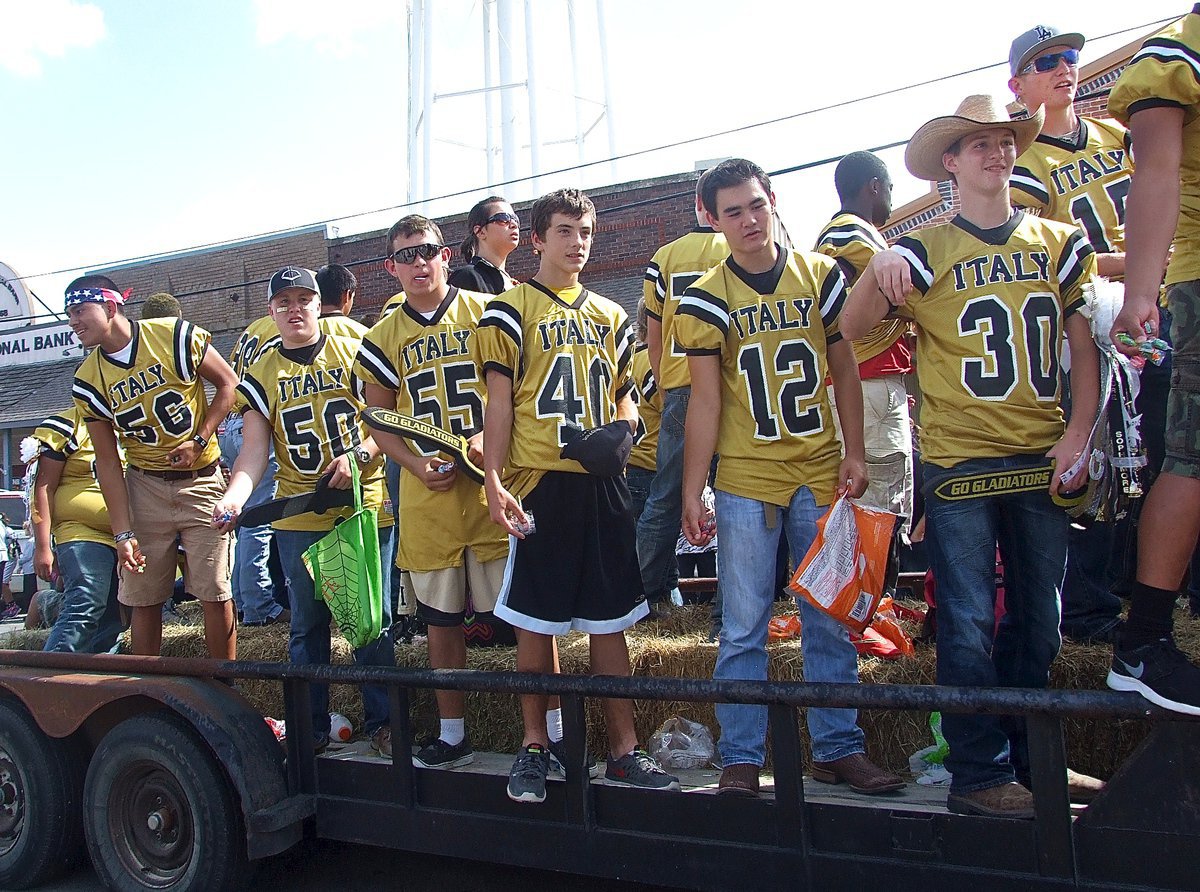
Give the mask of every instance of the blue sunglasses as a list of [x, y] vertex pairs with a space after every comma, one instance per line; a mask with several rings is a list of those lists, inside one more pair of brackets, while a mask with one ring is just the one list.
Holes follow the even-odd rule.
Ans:
[[1027, 73], [1034, 69], [1041, 74], [1053, 71], [1058, 67], [1060, 60], [1064, 61], [1070, 66], [1077, 66], [1079, 58], [1079, 52], [1075, 49], [1067, 49], [1060, 52], [1044, 55], [1034, 59], [1020, 73]]

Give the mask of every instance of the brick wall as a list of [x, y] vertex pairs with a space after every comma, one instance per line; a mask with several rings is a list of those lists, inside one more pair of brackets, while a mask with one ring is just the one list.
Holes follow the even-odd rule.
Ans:
[[240, 330], [265, 312], [266, 280], [280, 267], [291, 264], [315, 269], [325, 263], [327, 254], [325, 228], [321, 226], [277, 237], [253, 240], [222, 247], [191, 252], [156, 261], [97, 270], [113, 279], [123, 289], [132, 288], [129, 315], [139, 318], [141, 303], [152, 293], [164, 291], [179, 297], [185, 318], [215, 333], [230, 330]]

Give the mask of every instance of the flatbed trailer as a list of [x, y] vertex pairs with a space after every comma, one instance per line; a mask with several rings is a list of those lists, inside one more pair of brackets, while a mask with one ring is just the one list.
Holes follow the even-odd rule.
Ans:
[[[89, 854], [100, 878], [113, 889], [226, 890], [246, 887], [256, 860], [284, 851], [306, 836], [688, 889], [846, 889], [1099, 890], [1200, 888], [1200, 721], [1153, 708], [1133, 693], [532, 675], [461, 670], [420, 670], [0, 651], [0, 888], [32, 888]], [[1036, 818], [1028, 821], [950, 814], [942, 792], [918, 787], [892, 797], [857, 797], [804, 777], [799, 723], [804, 707], [819, 706], [1024, 715], [1029, 733]], [[607, 697], [748, 703], [768, 706], [774, 769], [763, 798], [751, 800], [714, 796], [716, 772], [683, 772], [683, 793], [642, 791], [590, 780], [585, 767], [585, 698]], [[469, 767], [451, 771], [414, 768], [410, 756], [409, 696], [422, 687], [517, 694], [541, 691], [561, 696], [569, 761], [564, 780], [551, 779], [544, 804], [513, 804], [504, 793], [510, 754], [483, 754]], [[376, 683], [388, 687], [395, 749], [391, 761], [369, 756], [357, 748], [315, 755], [307, 703], [310, 683]], [[1089, 807], [1073, 807], [1067, 799], [1063, 720], [1071, 718], [1135, 719], [1150, 722], [1150, 733]], [[282, 684], [288, 732], [285, 749], [233, 685], [239, 679], [267, 679]]]

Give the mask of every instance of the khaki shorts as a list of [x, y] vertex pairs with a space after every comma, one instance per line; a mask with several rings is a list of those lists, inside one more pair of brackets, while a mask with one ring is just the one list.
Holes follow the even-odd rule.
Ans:
[[[893, 375], [862, 380], [864, 411], [864, 442], [869, 480], [867, 489], [858, 502], [866, 506], [888, 511], [903, 516], [907, 527], [913, 513], [912, 436], [906, 389], [902, 375]], [[832, 386], [828, 391], [838, 439], [843, 440]]]
[[465, 549], [464, 566], [447, 568], [425, 572], [402, 572], [402, 584], [407, 594], [416, 600], [418, 617], [430, 625], [453, 626], [461, 624], [467, 605], [468, 592], [475, 612], [488, 613], [493, 612], [503, 580], [507, 559], [503, 558], [481, 563], [476, 558], [472, 548]]
[[217, 468], [205, 477], [173, 481], [151, 476], [130, 466], [125, 475], [133, 528], [141, 551], [146, 560], [143, 574], [120, 569], [119, 602], [132, 607], [159, 606], [172, 596], [178, 561], [176, 538], [180, 538], [185, 555], [184, 570], [185, 590], [201, 601], [220, 602], [231, 599], [230, 574], [231, 537], [212, 528], [213, 509], [225, 492], [224, 478]]

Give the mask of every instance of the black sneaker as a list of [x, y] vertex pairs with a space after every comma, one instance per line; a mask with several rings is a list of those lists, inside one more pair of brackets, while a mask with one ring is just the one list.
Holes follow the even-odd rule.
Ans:
[[678, 778], [665, 772], [645, 750], [637, 749], [617, 760], [609, 758], [605, 775], [606, 780], [616, 784], [646, 789], [667, 790], [680, 790]]
[[451, 745], [439, 738], [419, 750], [413, 757], [413, 764], [418, 767], [438, 769], [448, 769], [467, 765], [474, 761], [475, 754], [468, 738], [464, 738], [459, 744]]
[[1107, 680], [1108, 687], [1120, 691], [1133, 691], [1162, 708], [1187, 714], [1200, 715], [1200, 671], [1176, 645], [1172, 638], [1168, 637], [1147, 645], [1126, 649], [1116, 646]]
[[540, 744], [530, 744], [521, 750], [511, 768], [507, 788], [507, 794], [510, 799], [517, 802], [543, 802], [546, 797], [546, 782], [549, 766], [549, 754]]
[[[565, 777], [566, 773], [565, 766], [567, 759], [565, 740], [549, 741], [548, 746], [551, 770]], [[585, 752], [585, 763], [588, 767], [588, 776], [593, 779], [598, 777], [600, 773], [600, 766], [590, 752]]]

